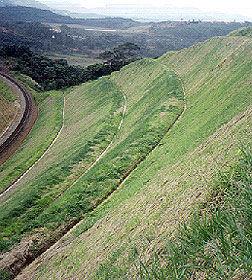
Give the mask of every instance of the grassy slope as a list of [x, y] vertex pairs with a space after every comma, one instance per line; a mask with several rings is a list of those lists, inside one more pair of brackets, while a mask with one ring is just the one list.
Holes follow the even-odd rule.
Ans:
[[[73, 231], [61, 241], [65, 245], [58, 243], [58, 249], [48, 251], [41, 264], [39, 259], [30, 266], [21, 277], [33, 275], [33, 279], [56, 279], [60, 277], [64, 279], [74, 278], [81, 279], [86, 275], [84, 279], [122, 279], [134, 271], [133, 265], [136, 247], [144, 259], [151, 255], [153, 249], [161, 248], [167, 236], [171, 236], [180, 222], [186, 219], [195, 203], [204, 199], [207, 192], [207, 185], [212, 179], [213, 174], [222, 166], [228, 165], [235, 161], [241, 144], [251, 142], [252, 105], [251, 84], [251, 40], [247, 38], [235, 37], [216, 38], [188, 49], [178, 52], [170, 53], [158, 60], [161, 68], [163, 64], [177, 72], [183, 81], [185, 87], [187, 108], [182, 117], [167, 134], [159, 147], [147, 157], [115, 193], [92, 213], [86, 216], [82, 223]], [[142, 79], [148, 83], [148, 79]], [[136, 68], [132, 67], [130, 72]]]
[[252, 27], [247, 27], [249, 28], [242, 28], [238, 30], [234, 31], [230, 33], [230, 36], [239, 36], [252, 37]]
[[[43, 209], [47, 203], [48, 199], [58, 195], [58, 183], [62, 181], [62, 177], [66, 174], [70, 176], [69, 169], [73, 170], [73, 177], [69, 178], [70, 182], [75, 179], [79, 172], [83, 172], [90, 162], [86, 162], [78, 165], [79, 157], [86, 157], [88, 161], [92, 160], [91, 155], [90, 158], [86, 155], [88, 152], [92, 155], [92, 150], [90, 151], [87, 146], [89, 141], [103, 126], [104, 119], [109, 117], [113, 109], [113, 98], [114, 92], [109, 93], [110, 87], [106, 87], [106, 83], [95, 85], [89, 82], [86, 86], [74, 89], [65, 96], [65, 108], [64, 127], [58, 141], [51, 147], [49, 152], [42, 158], [18, 184], [17, 191], [11, 197], [11, 198], [1, 205], [3, 211], [2, 222], [6, 219], [11, 222], [12, 234], [11, 242], [16, 239], [13, 234], [15, 232], [20, 234], [20, 231], [23, 230], [22, 225], [26, 226], [29, 222], [21, 219], [22, 214], [28, 212], [29, 218], [34, 219], [33, 215], [37, 215], [39, 206]], [[93, 151], [94, 154], [99, 153], [99, 149]], [[30, 208], [35, 205], [34, 213]], [[101, 104], [104, 105], [101, 111]], [[67, 187], [65, 184], [62, 188]], [[17, 213], [15, 209], [19, 209]], [[17, 221], [17, 217], [21, 218]], [[48, 189], [49, 185], [52, 188]], [[38, 204], [34, 205], [35, 201]]]
[[39, 117], [34, 126], [31, 132], [25, 141], [16, 153], [7, 161], [1, 166], [0, 171], [0, 191], [4, 191], [13, 182], [18, 178], [31, 166], [39, 159], [50, 144], [56, 136], [62, 125], [63, 96], [64, 95], [60, 92], [37, 93], [33, 90], [33, 96], [36, 98], [39, 110]]
[[12, 91], [12, 90], [4, 81], [0, 80], [0, 120], [1, 118], [0, 127], [0, 136], [8, 126], [12, 122], [16, 115], [18, 108], [15, 103], [16, 97], [16, 96]]
[[[181, 83], [173, 72], [168, 71], [153, 60], [145, 60], [133, 64], [137, 75], [127, 78], [126, 74], [131, 71], [131, 66], [125, 67], [120, 73], [116, 73], [110, 78], [104, 78], [94, 82], [88, 83], [69, 92], [66, 97], [65, 125], [61, 135], [51, 150], [21, 183], [21, 187], [1, 208], [0, 221], [2, 234], [1, 239], [2, 250], [5, 250], [18, 241], [27, 233], [41, 232], [52, 238], [66, 226], [79, 219], [95, 207], [114, 190], [129, 172], [155, 147], [166, 132], [182, 112], [184, 107]], [[88, 173], [84, 172], [111, 141], [117, 132], [117, 135], [113, 142], [112, 148]], [[122, 118], [122, 111], [124, 103], [123, 95], [126, 96], [127, 111], [123, 123], [122, 129], [118, 132], [118, 126]], [[125, 81], [124, 85], [119, 85], [123, 75]], [[149, 83], [145, 83], [148, 78]], [[40, 241], [44, 241], [43, 236]]]
[[214, 180], [209, 186], [211, 191], [208, 200], [200, 205], [190, 219], [181, 226], [176, 234], [175, 238], [169, 241], [166, 248], [152, 259], [147, 265], [138, 260], [141, 279], [155, 279], [159, 280], [172, 279], [176, 280], [199, 279], [227, 280], [240, 279], [251, 279], [252, 273], [252, 251], [251, 214], [252, 192], [251, 188], [252, 178], [252, 160], [251, 147], [246, 146], [242, 149], [236, 164], [229, 169], [219, 173]]

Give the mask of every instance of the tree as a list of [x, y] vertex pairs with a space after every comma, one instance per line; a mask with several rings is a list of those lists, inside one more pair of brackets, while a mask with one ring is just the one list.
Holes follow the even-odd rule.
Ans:
[[141, 58], [140, 53], [140, 47], [137, 45], [133, 43], [128, 43], [122, 44], [116, 47], [111, 51], [106, 51], [100, 54], [100, 56], [102, 59], [106, 59], [106, 62], [112, 65], [114, 64], [118, 64], [118, 62], [125, 62], [125, 63], [133, 61], [137, 59]]

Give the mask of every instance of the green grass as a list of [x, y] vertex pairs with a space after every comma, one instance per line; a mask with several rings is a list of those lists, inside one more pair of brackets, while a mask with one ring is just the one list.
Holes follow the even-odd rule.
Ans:
[[[107, 118], [105, 123], [98, 117], [98, 122], [96, 125], [97, 131], [92, 131], [93, 134], [91, 139], [86, 138], [86, 144], [82, 138], [80, 143], [73, 146], [74, 149], [63, 154], [59, 161], [49, 166], [47, 164], [48, 162], [45, 157], [45, 165], [42, 169], [44, 169], [39, 176], [35, 175], [31, 181], [26, 186], [3, 205], [4, 210], [1, 225], [6, 227], [6, 232], [2, 231], [3, 235], [8, 232], [1, 244], [10, 244], [16, 241], [19, 235], [31, 227], [30, 223], [36, 224], [34, 220], [53, 200], [60, 196], [62, 192], [70, 186], [75, 179], [74, 177], [70, 179], [68, 177], [73, 174], [77, 176], [79, 172], [84, 170], [79, 170], [75, 167], [81, 163], [82, 166], [88, 166], [95, 158], [108, 144], [111, 140], [117, 128], [117, 124], [121, 118], [120, 113], [114, 114], [115, 109], [121, 106], [121, 96], [115, 92], [105, 95], [102, 101], [95, 96], [90, 97], [92, 105], [98, 108], [100, 107], [100, 102], [108, 101], [109, 103], [114, 102], [114, 107], [110, 108], [110, 112], [104, 111]], [[96, 87], [100, 94], [104, 96], [104, 90], [112, 90], [109, 83], [104, 82], [104, 84], [100, 83], [92, 88], [94, 96]], [[68, 122], [78, 122], [78, 119], [70, 120], [72, 109], [67, 107], [66, 110], [65, 124], [67, 128]], [[11, 240], [6, 239], [7, 236], [11, 236]], [[78, 94], [83, 94], [80, 90]], [[82, 133], [86, 133], [86, 128]], [[4, 216], [7, 213], [11, 214], [9, 215]], [[19, 220], [15, 219], [19, 216]], [[78, 105], [78, 102], [73, 105]]]
[[[213, 174], [224, 165], [228, 165], [235, 161], [241, 143], [249, 143], [252, 134], [251, 127], [251, 113], [248, 109], [252, 104], [250, 83], [251, 75], [251, 42], [248, 38], [230, 37], [227, 38], [216, 38], [188, 49], [168, 54], [158, 60], [149, 62], [145, 60], [128, 66], [118, 73], [112, 76], [112, 80], [122, 91], [126, 92], [129, 99], [130, 109], [126, 116], [127, 123], [118, 136], [118, 143], [105, 159], [113, 160], [121, 143], [126, 155], [130, 155], [127, 148], [130, 143], [128, 133], [135, 135], [134, 139], [139, 139], [146, 120], [141, 117], [152, 108], [157, 101], [153, 97], [158, 98], [169, 86], [159, 69], [170, 69], [175, 71], [183, 81], [186, 93], [186, 109], [181, 118], [162, 139], [160, 145], [141, 162], [124, 183], [113, 195], [93, 211], [82, 216], [83, 222], [64, 240], [71, 243], [56, 253], [39, 266], [35, 264], [28, 269], [36, 274], [35, 279], [58, 278], [77, 278], [86, 273], [93, 279], [132, 279], [136, 270], [134, 266], [134, 247], [145, 261], [158, 245], [162, 247], [177, 228], [179, 224], [188, 218], [199, 199], [204, 199], [208, 191], [207, 185], [212, 179]], [[96, 169], [109, 178], [114, 164], [103, 170], [102, 160]], [[83, 186], [87, 180], [97, 178], [95, 169], [82, 182]], [[136, 146], [145, 149], [145, 139], [142, 143], [135, 140]], [[149, 88], [152, 93], [151, 98], [144, 94]], [[134, 120], [135, 116], [141, 121], [141, 126]], [[160, 122], [151, 119], [150, 123], [156, 124]], [[177, 97], [177, 102], [182, 99], [180, 93]], [[159, 107], [163, 109], [164, 104], [170, 104], [166, 101]], [[174, 108], [168, 106], [170, 111], [174, 112]], [[77, 190], [81, 192], [80, 185]], [[242, 117], [243, 111], [246, 117]]]
[[[153, 83], [152, 87], [143, 89], [139, 100], [135, 101], [136, 95], [131, 96], [123, 89], [118, 90], [116, 84], [107, 78], [84, 85], [86, 92], [79, 87], [75, 87], [79, 95], [83, 95], [83, 100], [90, 99], [91, 107], [82, 107], [75, 99], [76, 95], [70, 91], [67, 95], [66, 104], [72, 103], [76, 106], [80, 106], [77, 115], [82, 114], [87, 110], [93, 115], [95, 109], [97, 114], [101, 114], [101, 109], [107, 103], [113, 102], [109, 112], [105, 112], [104, 117], [92, 126], [94, 133], [90, 138], [81, 137], [78, 151], [75, 143], [72, 142], [74, 138], [69, 136], [70, 146], [67, 154], [60, 151], [55, 162], [46, 162], [47, 166], [23, 188], [15, 194], [1, 207], [2, 211], [0, 215], [1, 235], [1, 250], [7, 250], [28, 233], [31, 234], [39, 230], [45, 232], [49, 238], [54, 238], [59, 228], [59, 231], [92, 210], [98, 205], [112, 192], [117, 188], [120, 183], [146, 156], [159, 142], [183, 111], [183, 94], [180, 82], [173, 73], [164, 69], [151, 60], [145, 62], [147, 67], [146, 72], [151, 74], [154, 68], [159, 74], [152, 77]], [[83, 166], [87, 168], [108, 145], [118, 132], [118, 127], [122, 117], [122, 108], [124, 104], [122, 93], [127, 95], [127, 112], [123, 125], [123, 137], [119, 138], [121, 133], [114, 139], [113, 149], [103, 158], [86, 174]], [[69, 125], [78, 121], [72, 110], [66, 110], [66, 131]], [[141, 67], [143, 62], [137, 62], [134, 67]], [[85, 120], [85, 115], [82, 115], [81, 121]], [[135, 125], [131, 131], [132, 121]], [[60, 140], [57, 144], [62, 147]], [[45, 242], [43, 237], [40, 242]]]
[[15, 105], [15, 100], [16, 102], [17, 97], [13, 92], [9, 85], [7, 84], [2, 80], [0, 80], [0, 116], [1, 120], [0, 125], [0, 135], [13, 120], [18, 109]]
[[4, 191], [13, 182], [18, 178], [31, 166], [39, 159], [56, 136], [62, 125], [63, 96], [62, 92], [55, 92], [39, 93], [34, 91], [30, 90], [37, 101], [39, 112], [39, 116], [31, 132], [27, 138], [17, 152], [7, 161], [0, 167], [0, 192]]
[[[89, 275], [91, 279], [117, 279], [134, 278], [138, 272], [134, 265], [137, 251], [143, 262], [151, 258], [156, 247], [162, 248], [178, 228], [179, 224], [188, 219], [195, 205], [200, 201], [205, 200], [209, 185], [216, 171], [235, 162], [240, 144], [251, 142], [251, 109], [252, 100], [250, 83], [251, 77], [251, 39], [231, 36], [226, 38], [216, 38], [188, 49], [168, 54], [157, 60], [142, 60], [127, 66], [110, 77], [98, 80], [73, 89], [66, 94], [65, 127], [60, 138], [47, 156], [25, 180], [9, 200], [0, 207], [1, 251], [11, 250], [13, 244], [18, 244], [23, 238], [34, 235], [39, 236], [39, 241], [31, 248], [36, 251], [46, 242], [57, 239], [66, 227], [82, 219], [82, 221], [64, 240], [67, 245], [59, 251], [52, 252], [49, 260], [46, 255], [39, 267], [35, 263], [24, 273], [35, 272], [34, 279], [82, 278], [84, 274]], [[95, 159], [113, 139], [113, 144], [107, 154], [89, 171], [85, 172]], [[122, 95], [127, 97], [127, 110], [121, 130], [116, 130], [122, 118], [122, 109], [124, 102]], [[182, 88], [182, 81], [185, 89], [185, 97]], [[186, 107], [183, 113], [185, 101]]]
[[252, 37], [252, 27], [246, 27], [248, 28], [243, 28], [236, 31], [231, 32], [230, 35], [231, 36], [241, 36]]
[[140, 268], [141, 279], [156, 279], [160, 280], [165, 279], [211, 279], [215, 280], [226, 279], [249, 279], [252, 275], [252, 238], [251, 225], [252, 211], [251, 209], [252, 197], [251, 185], [252, 181], [252, 157], [251, 150], [247, 149], [243, 153], [242, 157], [239, 163], [229, 170], [219, 175], [215, 182], [210, 199], [200, 207], [198, 211], [194, 214], [190, 221], [181, 226], [176, 236], [175, 240], [170, 241], [166, 249], [162, 252], [163, 258], [159, 256], [153, 261], [151, 266], [140, 263]]
[[1, 80], [0, 81], [0, 89], [1, 97], [3, 97], [6, 101], [10, 102], [14, 102], [17, 99], [15, 95], [9, 85], [8, 85], [4, 82]]

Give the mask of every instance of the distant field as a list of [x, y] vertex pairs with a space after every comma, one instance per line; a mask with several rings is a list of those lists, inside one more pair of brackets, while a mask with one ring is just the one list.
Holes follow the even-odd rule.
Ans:
[[[115, 84], [127, 94], [129, 110], [126, 117], [127, 121], [118, 137], [119, 142], [124, 140], [129, 129], [133, 134], [136, 126], [133, 115], [138, 114], [141, 124], [145, 123], [143, 117], [146, 111], [146, 104], [156, 103], [155, 98], [168, 89], [169, 80], [160, 79], [160, 69], [169, 69], [167, 74], [174, 76], [170, 71], [174, 70], [184, 83], [185, 92], [186, 110], [168, 132], [157, 147], [134, 171], [113, 195], [92, 212], [82, 216], [83, 220], [70, 234], [24, 271], [18, 279], [25, 277], [29, 279], [58, 279], [83, 279], [83, 275], [89, 275], [84, 279], [131, 279], [137, 272], [134, 264], [139, 256], [144, 261], [150, 258], [154, 250], [162, 249], [168, 237], [173, 236], [180, 223], [186, 220], [197, 203], [205, 200], [209, 185], [220, 168], [226, 168], [235, 163], [239, 154], [239, 147], [244, 144], [251, 145], [252, 133], [251, 127], [252, 123], [251, 66], [251, 39], [240, 37], [228, 37], [226, 38], [216, 38], [181, 51], [169, 53], [153, 63], [139, 62], [127, 67], [111, 78]], [[116, 153], [117, 146], [108, 154], [107, 161]], [[153, 95], [141, 95], [145, 90], [153, 93]], [[144, 147], [143, 143], [136, 143], [136, 147]], [[173, 100], [164, 102], [170, 107]], [[155, 69], [151, 68], [152, 63], [159, 66]], [[126, 155], [128, 150], [124, 144]], [[156, 80], [150, 77], [157, 76]]]
[[226, 36], [231, 32], [240, 28], [249, 26], [248, 22], [243, 23], [235, 22], [209, 22], [169, 21], [163, 21], [165, 22], [138, 23], [130, 27], [129, 25], [124, 28], [119, 24], [113, 24], [110, 28], [106, 28], [102, 25], [90, 24], [91, 26], [79, 24], [68, 24], [63, 26], [60, 24], [51, 24], [52, 28], [61, 34], [58, 36], [68, 36], [74, 41], [70, 44], [71, 40], [57, 42], [57, 40], [52, 41], [51, 46], [57, 46], [57, 52], [70, 52], [74, 49], [78, 50], [81, 53], [94, 57], [97, 53], [112, 49], [118, 45], [130, 42], [137, 44], [141, 48], [140, 52], [142, 57], [157, 57], [166, 53], [167, 51], [178, 50], [189, 47], [195, 44], [216, 36]]
[[70, 65], [79, 65], [83, 67], [87, 67], [87, 66], [98, 63], [102, 63], [102, 60], [97, 58], [93, 58], [83, 55], [72, 55], [54, 54], [48, 54], [48, 57], [52, 59], [63, 59], [67, 60]]
[[[97, 33], [104, 33], [102, 34], [111, 33], [121, 34], [128, 33], [133, 33], [131, 34], [138, 33], [148, 33], [151, 26], [150, 22], [142, 25], [131, 27], [129, 27], [125, 29], [121, 29], [116, 26], [113, 27], [115, 28], [104, 28], [100, 27], [88, 26], [80, 24], [66, 24], [68, 27], [73, 28], [81, 29]], [[59, 24], [50, 24], [51, 26], [55, 28], [60, 29], [61, 25]]]
[[16, 101], [17, 97], [10, 87], [2, 80], [0, 78], [0, 120], [1, 118], [0, 127], [0, 135], [1, 135], [11, 122], [14, 120], [15, 116], [18, 112], [18, 104], [14, 102]]

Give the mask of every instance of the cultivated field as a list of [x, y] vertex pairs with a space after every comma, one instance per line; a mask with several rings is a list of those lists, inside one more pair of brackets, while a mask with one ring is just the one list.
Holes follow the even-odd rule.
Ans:
[[89, 57], [85, 55], [75, 54], [77, 55], [67, 55], [54, 53], [52, 54], [49, 53], [48, 56], [49, 58], [54, 59], [66, 59], [70, 66], [71, 65], [77, 66], [78, 65], [84, 67], [98, 63], [102, 63], [103, 62], [101, 59]]

